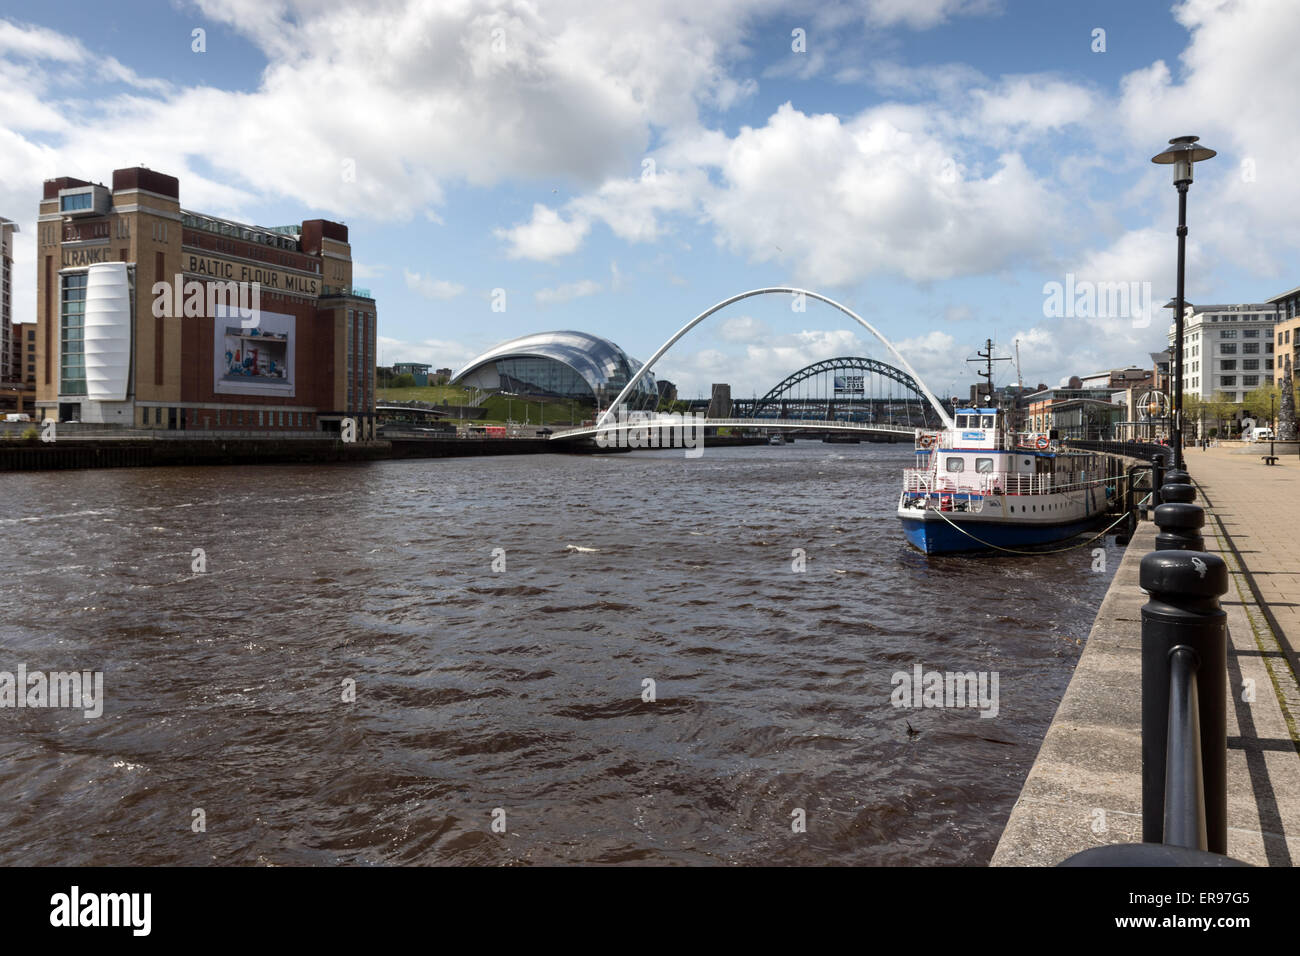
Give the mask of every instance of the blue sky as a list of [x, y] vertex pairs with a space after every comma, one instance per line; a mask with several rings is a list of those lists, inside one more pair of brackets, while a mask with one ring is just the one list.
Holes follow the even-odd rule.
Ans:
[[[358, 278], [377, 297], [383, 358], [457, 366], [502, 339], [542, 329], [576, 328], [607, 336], [643, 360], [692, 315], [743, 289], [793, 283], [854, 307], [893, 341], [936, 391], [968, 383], [966, 360], [987, 335], [1008, 349], [1019, 339], [1025, 378], [1032, 383], [1138, 362], [1165, 343], [1163, 314], [1045, 316], [1046, 282], [1146, 283], [1157, 306], [1173, 295], [1175, 194], [1167, 170], [1148, 162], [1170, 136], [1196, 132], [1221, 155], [1199, 169], [1191, 197], [1188, 297], [1194, 301], [1253, 302], [1300, 284], [1296, 123], [1300, 6], [1267, 0], [1066, 4], [983, 0], [872, 0], [835, 4], [744, 0], [637, 2], [300, 3], [287, 0], [205, 0], [201, 2], [0, 4], [0, 214], [18, 221], [16, 319], [34, 312], [34, 223], [42, 179], [65, 174], [105, 182], [114, 168], [140, 163], [179, 176], [184, 207], [270, 226], [323, 216], [348, 223]], [[727, 380], [739, 395], [761, 392], [809, 361], [844, 354], [887, 355], [834, 310], [773, 298], [739, 303], [684, 339], [655, 368], [690, 395]], [[492, 289], [506, 289], [506, 312], [491, 311]], [[194, 52], [193, 30], [205, 30], [203, 52]]]

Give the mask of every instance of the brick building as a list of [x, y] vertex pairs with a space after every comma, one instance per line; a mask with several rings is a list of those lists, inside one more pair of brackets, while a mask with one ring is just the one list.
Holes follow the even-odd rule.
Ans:
[[37, 229], [37, 306], [34, 359], [38, 409], [41, 417], [162, 429], [252, 431], [266, 433], [337, 431], [344, 416], [357, 419], [359, 439], [373, 435], [376, 311], [367, 291], [353, 289], [351, 253], [346, 225], [318, 219], [287, 227], [263, 228], [182, 209], [177, 178], [139, 166], [113, 171], [111, 188], [67, 177], [45, 181]]

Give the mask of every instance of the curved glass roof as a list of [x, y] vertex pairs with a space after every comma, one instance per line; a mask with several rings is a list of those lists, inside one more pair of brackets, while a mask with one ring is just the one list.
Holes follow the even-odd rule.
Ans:
[[[620, 391], [644, 364], [627, 355], [620, 347], [607, 339], [584, 332], [565, 330], [530, 334], [504, 342], [475, 358], [453, 376], [452, 382], [456, 382], [476, 369], [490, 362], [510, 358], [540, 357], [558, 361], [572, 369], [590, 385], [593, 391]], [[637, 385], [637, 392], [655, 394], [657, 389], [653, 373], [648, 373]]]

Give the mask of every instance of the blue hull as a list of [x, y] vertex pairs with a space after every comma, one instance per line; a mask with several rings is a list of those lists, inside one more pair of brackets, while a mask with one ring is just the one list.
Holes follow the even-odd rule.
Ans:
[[[982, 522], [965, 524], [967, 535], [936, 515], [929, 521], [918, 518], [901, 517], [904, 533], [908, 541], [919, 550], [928, 554], [934, 554], [991, 550], [990, 545], [1003, 548], [1018, 549], [1063, 541], [1096, 527], [1102, 516], [1096, 515], [1085, 520], [1057, 525], [1031, 525], [996, 522]], [[954, 515], [952, 519], [961, 525], [960, 519]]]

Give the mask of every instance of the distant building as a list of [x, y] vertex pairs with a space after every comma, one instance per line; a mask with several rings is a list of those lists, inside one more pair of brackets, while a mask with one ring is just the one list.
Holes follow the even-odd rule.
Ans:
[[[1113, 403], [1109, 392], [1084, 388], [1056, 388], [1042, 390], [1027, 396], [1028, 409], [1027, 430], [1039, 433], [1055, 433], [1060, 438], [1102, 439], [1111, 437], [1114, 423], [1123, 416], [1124, 408]], [[1078, 376], [1071, 379], [1078, 382]]]
[[120, 424], [154, 429], [255, 431], [267, 435], [290, 431], [339, 432], [343, 418], [354, 420], [358, 439], [373, 436], [376, 311], [368, 291], [351, 287], [352, 264], [347, 225], [319, 219], [269, 228], [209, 216], [181, 207], [179, 179], [141, 166], [114, 170], [110, 187], [69, 177], [45, 180], [37, 224], [35, 372], [39, 415], [63, 421]]
[[397, 363], [392, 366], [394, 376], [409, 374], [413, 376], [415, 386], [422, 387], [429, 385], [429, 370], [432, 366], [428, 364], [416, 363]]
[[440, 369], [437, 369], [435, 373], [436, 384], [445, 385], [450, 381], [454, 371], [450, 368], [444, 368]]
[[1300, 315], [1277, 324], [1274, 328], [1275, 358], [1275, 366], [1273, 378], [1274, 384], [1281, 385], [1289, 366], [1293, 379], [1300, 373]]
[[1171, 377], [1170, 373], [1173, 356], [1170, 350], [1149, 353], [1152, 363], [1152, 388], [1168, 393], [1170, 391]]
[[[1282, 317], [1281, 304], [1290, 293], [1285, 293], [1268, 303], [1198, 306], [1186, 302], [1183, 342], [1183, 393], [1208, 400], [1221, 393], [1234, 402], [1241, 402], [1248, 392], [1274, 379], [1274, 327]], [[1176, 326], [1171, 324], [1168, 335], [1172, 348], [1175, 344]]]
[[0, 381], [10, 381], [12, 373], [13, 339], [12, 320], [12, 235], [19, 231], [17, 223], [0, 216]]
[[4, 390], [0, 392], [0, 403], [7, 409], [12, 405], [16, 411], [34, 411], [36, 392], [36, 322], [13, 323], [11, 329], [11, 351], [7, 359], [5, 377], [8, 381]]
[[666, 380], [657, 380], [656, 384], [660, 401], [669, 403], [676, 402], [678, 394], [676, 385], [670, 381]]
[[1114, 391], [1151, 385], [1154, 377], [1152, 370], [1134, 366], [1119, 369], [1113, 369], [1095, 373], [1081, 378], [1081, 388], [1086, 389], [1098, 389]]
[[[584, 332], [568, 330], [530, 334], [501, 343], [471, 361], [452, 378], [452, 383], [492, 391], [505, 391], [517, 394], [594, 401], [603, 408], [617, 397], [642, 367], [642, 363], [632, 358], [612, 341]], [[629, 409], [652, 407], [658, 401], [654, 376], [648, 373], [641, 377], [627, 400]]]
[[712, 384], [710, 401], [706, 413], [708, 418], [730, 418], [732, 414], [732, 404], [731, 387], [728, 383]]
[[1274, 373], [1272, 377], [1275, 384], [1280, 384], [1286, 372], [1287, 364], [1283, 357], [1289, 357], [1293, 379], [1300, 375], [1300, 286], [1267, 300], [1277, 308], [1277, 322], [1274, 329], [1275, 361]]

